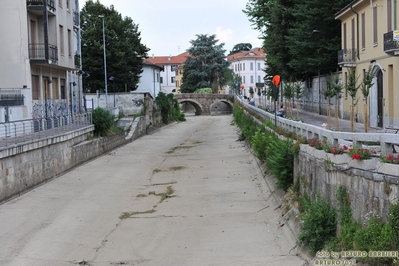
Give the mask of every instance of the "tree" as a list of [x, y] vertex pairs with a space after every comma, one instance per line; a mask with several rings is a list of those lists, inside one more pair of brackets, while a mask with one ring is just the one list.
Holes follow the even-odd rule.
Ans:
[[102, 19], [98, 16], [103, 15], [104, 23], [107, 75], [116, 77], [112, 89], [116, 91], [125, 91], [125, 83], [131, 91], [136, 89], [142, 72], [143, 58], [146, 58], [149, 50], [141, 41], [140, 33], [136, 24], [134, 24], [132, 19], [128, 17], [122, 18], [121, 14], [116, 11], [112, 5], [108, 8], [103, 5], [98, 1], [88, 0], [83, 8], [81, 12], [82, 44], [82, 61], [85, 71], [90, 72], [90, 77], [86, 78], [85, 82], [86, 86], [91, 87], [93, 91], [104, 88], [104, 69], [103, 52], [104, 52]]
[[301, 1], [289, 0], [249, 0], [243, 12], [247, 15], [254, 28], [260, 31], [263, 39], [263, 46], [267, 55], [266, 60], [266, 72], [269, 78], [277, 74], [287, 80], [291, 79], [304, 80], [311, 76], [316, 75], [319, 68], [322, 73], [328, 73], [337, 67], [337, 52], [340, 48], [340, 22], [334, 19], [334, 14], [351, 1], [349, 0], [326, 1], [324, 0], [305, 0]]
[[335, 112], [334, 110], [335, 116], [335, 124], [337, 132], [339, 129], [338, 108], [338, 101], [341, 96], [342, 91], [343, 87], [340, 81], [338, 69], [335, 73], [331, 73], [327, 81], [327, 88], [324, 92], [324, 96], [328, 97], [328, 106], [327, 110], [328, 120], [328, 127], [330, 130], [330, 99], [334, 97], [335, 97], [336, 100], [335, 105]]
[[230, 52], [229, 55], [239, 52], [244, 51], [248, 51], [252, 49], [252, 45], [249, 43], [238, 43], [240, 44], [236, 44]]
[[364, 125], [365, 131], [367, 134], [368, 130], [368, 98], [370, 91], [370, 89], [373, 85], [373, 79], [375, 75], [375, 74], [372, 70], [372, 66], [370, 65], [367, 71], [364, 72], [364, 74], [362, 82], [360, 86], [360, 88], [365, 99], [364, 112]]
[[198, 34], [196, 39], [190, 41], [191, 47], [187, 50], [190, 56], [187, 59], [183, 67], [184, 70], [182, 79], [181, 92], [191, 93], [200, 88], [213, 87], [213, 93], [217, 93], [217, 87], [222, 88], [226, 83], [223, 75], [228, 68], [229, 64], [225, 59], [225, 50], [223, 49], [224, 43], [218, 44], [217, 43], [216, 35]]
[[358, 98], [356, 99], [357, 92], [360, 86], [360, 85], [357, 84], [358, 78], [355, 73], [355, 71], [353, 71], [349, 70], [346, 86], [346, 89], [349, 94], [351, 97], [352, 103], [350, 107], [350, 113], [351, 131], [353, 132], [355, 131], [354, 126], [354, 108], [357, 104], [359, 99]]

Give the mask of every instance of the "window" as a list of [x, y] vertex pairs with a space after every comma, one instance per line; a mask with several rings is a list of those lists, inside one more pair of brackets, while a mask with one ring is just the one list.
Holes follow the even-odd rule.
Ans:
[[355, 21], [353, 18], [351, 21], [351, 43], [352, 55], [352, 59], [356, 58], [355, 57]]
[[64, 0], [58, 0], [58, 3], [61, 8], [62, 6], [62, 1]]
[[159, 73], [157, 73], [156, 81], [159, 83], [160, 79]]
[[243, 63], [243, 71], [245, 71], [245, 63]]
[[160, 77], [160, 83], [163, 84], [163, 77]]
[[175, 83], [175, 77], [171, 77], [171, 83]]
[[261, 65], [258, 61], [258, 67], [257, 65], [258, 70], [261, 70]]
[[32, 99], [35, 100], [39, 100], [40, 93], [39, 90], [39, 76], [32, 75]]
[[72, 38], [71, 31], [72, 30], [68, 29], [68, 55], [71, 59], [72, 57]]
[[61, 95], [61, 99], [66, 99], [67, 91], [66, 93], [65, 83], [65, 79], [60, 79], [60, 87]]
[[250, 83], [253, 84], [254, 82], [254, 77], [252, 74], [250, 77]]
[[250, 65], [250, 70], [253, 71], [253, 62], [251, 62]]
[[258, 75], [258, 81], [256, 82], [261, 83], [261, 77], [262, 76]]
[[177, 66], [178, 65], [171, 65], [171, 70], [172, 72], [175, 71], [175, 70]]
[[59, 38], [60, 46], [59, 44], [60, 50], [60, 52], [63, 56], [64, 54], [64, 39], [63, 26], [61, 25], [59, 25]]
[[390, 32], [392, 31], [392, 2], [391, 0], [387, 0], [387, 31]]
[[243, 83], [245, 83], [245, 76], [242, 77]]
[[237, 65], [235, 63], [234, 67], [234, 71], [237, 71]]
[[361, 45], [363, 51], [365, 48], [365, 36], [366, 32], [365, 23], [365, 13], [362, 13], [361, 16], [361, 23], [362, 27], [361, 32], [362, 36], [361, 37]]
[[373, 8], [373, 43], [375, 47], [378, 43], [378, 31], [377, 26], [378, 28], [377, 19], [377, 8], [375, 5]]
[[66, 7], [69, 12], [69, 7], [70, 9], [69, 4], [69, 0], [66, 0]]

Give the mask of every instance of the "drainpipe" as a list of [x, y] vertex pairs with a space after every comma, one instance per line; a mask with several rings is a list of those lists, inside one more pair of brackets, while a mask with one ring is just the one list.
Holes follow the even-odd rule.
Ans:
[[49, 45], [48, 20], [47, 2], [45, 0], [43, 3], [44, 8], [43, 13], [43, 21], [44, 35], [45, 55], [46, 63], [49, 63]]
[[393, 7], [394, 13], [394, 23], [393, 27], [394, 25], [394, 30], [397, 30], [396, 23], [397, 25], [397, 12], [396, 10], [397, 6], [397, 2], [398, 1], [394, 0], [394, 9]]
[[352, 12], [356, 14], [357, 18], [356, 27], [357, 33], [356, 31], [357, 41], [357, 56], [358, 60], [360, 60], [359, 51], [360, 51], [359, 48], [359, 15], [355, 10], [354, 12], [353, 5], [352, 3], [350, 7]]

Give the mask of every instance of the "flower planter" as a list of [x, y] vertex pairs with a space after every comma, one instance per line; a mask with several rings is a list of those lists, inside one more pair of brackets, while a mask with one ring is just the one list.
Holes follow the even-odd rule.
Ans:
[[377, 172], [382, 174], [395, 176], [399, 177], [399, 164], [394, 164], [379, 162], [377, 162], [376, 167]]
[[346, 154], [335, 154], [327, 153], [327, 156], [329, 160], [335, 164], [349, 164], [351, 160], [351, 158]]
[[378, 163], [377, 158], [373, 158], [364, 160], [353, 160], [347, 155], [351, 160], [350, 161], [348, 164], [349, 167], [356, 168], [364, 170], [375, 170], [376, 168], [377, 163]]

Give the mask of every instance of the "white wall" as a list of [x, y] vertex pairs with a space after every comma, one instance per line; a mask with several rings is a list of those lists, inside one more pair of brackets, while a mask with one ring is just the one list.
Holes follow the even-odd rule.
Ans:
[[139, 81], [137, 90], [135, 90], [135, 92], [140, 93], [150, 93], [154, 99], [157, 96], [160, 90], [160, 78], [159, 80], [160, 74], [160, 69], [157, 67], [147, 65], [143, 65], [143, 71], [141, 74], [140, 80]]

